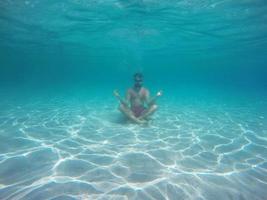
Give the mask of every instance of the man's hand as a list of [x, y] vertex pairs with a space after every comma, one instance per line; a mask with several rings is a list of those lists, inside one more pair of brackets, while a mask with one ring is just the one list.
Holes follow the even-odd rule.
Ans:
[[161, 90], [157, 92], [156, 96], [158, 97], [162, 96], [162, 90]]
[[114, 90], [113, 93], [115, 97], [119, 97], [120, 96], [118, 90]]

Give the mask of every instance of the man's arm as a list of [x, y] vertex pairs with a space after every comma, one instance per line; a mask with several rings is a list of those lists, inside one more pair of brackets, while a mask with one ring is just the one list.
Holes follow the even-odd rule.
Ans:
[[128, 107], [128, 103], [130, 98], [129, 92], [127, 90], [126, 99], [125, 101], [123, 98], [122, 98], [117, 90], [116, 91], [115, 89], [113, 93], [115, 97], [119, 100], [122, 105], [123, 103], [123, 105]]
[[162, 96], [162, 91], [160, 90], [161, 91], [157, 92], [156, 96], [155, 96], [150, 99], [149, 96], [149, 91], [147, 94], [147, 104], [150, 106], [154, 104], [155, 104], [156, 101], [158, 97]]

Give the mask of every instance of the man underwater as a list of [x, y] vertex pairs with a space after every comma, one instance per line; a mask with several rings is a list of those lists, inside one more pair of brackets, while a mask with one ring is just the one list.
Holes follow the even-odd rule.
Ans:
[[155, 97], [150, 99], [150, 94], [149, 90], [143, 87], [143, 75], [140, 73], [135, 73], [134, 76], [134, 83], [133, 87], [128, 89], [127, 92], [125, 101], [120, 95], [117, 90], [114, 90], [114, 96], [120, 101], [119, 110], [124, 114], [130, 119], [135, 122], [139, 124], [143, 124], [147, 122], [149, 116], [150, 116], [156, 111], [158, 106], [155, 104], [158, 97], [162, 96], [162, 91], [157, 92], [156, 96]]

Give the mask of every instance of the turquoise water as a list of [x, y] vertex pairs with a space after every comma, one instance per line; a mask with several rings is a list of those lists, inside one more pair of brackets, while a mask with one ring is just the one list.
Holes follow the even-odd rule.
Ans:
[[[159, 199], [184, 200], [266, 199], [267, 177], [267, 78], [267, 3], [262, 0], [245, 0], [240, 2], [231, 0], [205, 0], [201, 1], [181, 0], [158, 1], [154, 0], [128, 0], [87, 1], [83, 0], [53, 1], [24, 0], [26, 1], [2, 0], [0, 4], [0, 200], [27, 199], [67, 200], [72, 199], [131, 199], [135, 200]], [[127, 121], [117, 109], [118, 103], [111, 93], [117, 88], [123, 96], [127, 88], [132, 86], [132, 74], [138, 71], [144, 72], [144, 85], [150, 89], [153, 96], [161, 88], [164, 94], [157, 102], [159, 108], [148, 125], [138, 125]]]

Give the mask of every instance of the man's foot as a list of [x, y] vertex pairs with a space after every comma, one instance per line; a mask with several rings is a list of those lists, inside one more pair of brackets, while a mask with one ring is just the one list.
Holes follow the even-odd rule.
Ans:
[[142, 116], [138, 118], [139, 120], [148, 121], [151, 119], [150, 116]]
[[147, 122], [151, 120], [153, 118], [149, 115], [150, 116], [144, 115], [141, 116], [137, 118], [140, 120], [143, 120]]
[[136, 118], [134, 121], [139, 124], [146, 124], [148, 122], [146, 120], [142, 119]]

